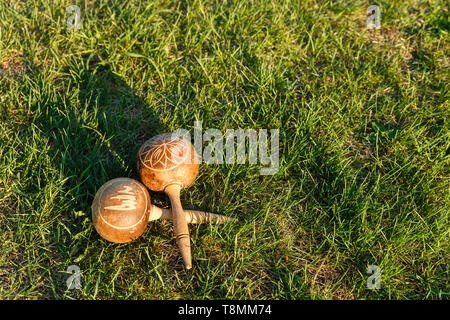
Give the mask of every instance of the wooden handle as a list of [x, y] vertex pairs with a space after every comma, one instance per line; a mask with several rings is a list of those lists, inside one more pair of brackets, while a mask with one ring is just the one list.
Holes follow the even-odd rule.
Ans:
[[206, 223], [211, 224], [216, 224], [228, 222], [237, 222], [237, 219], [217, 214], [209, 213], [209, 212], [190, 210], [184, 210], [186, 219], [188, 223], [197, 224], [202, 224]]
[[187, 221], [184, 214], [180, 200], [180, 191], [181, 187], [177, 184], [172, 184], [163, 189], [169, 197], [171, 203], [173, 224], [174, 226], [174, 231], [177, 241], [186, 269], [191, 269], [192, 267], [191, 249], [189, 231]]
[[[228, 222], [237, 222], [236, 218], [229, 217], [218, 214], [211, 213], [202, 211], [190, 210], [184, 210], [184, 213], [187, 223], [198, 224], [218, 224]], [[166, 209], [158, 207], [159, 206], [152, 205], [150, 210], [149, 217], [149, 221], [161, 219], [166, 220], [172, 220], [172, 213], [170, 209]]]

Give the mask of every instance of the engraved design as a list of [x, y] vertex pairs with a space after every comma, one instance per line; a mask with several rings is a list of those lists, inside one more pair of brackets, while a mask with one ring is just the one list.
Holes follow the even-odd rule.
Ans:
[[[98, 197], [97, 204], [97, 208], [101, 207], [101, 199], [103, 199], [103, 192], [111, 185], [118, 183], [122, 183], [124, 184], [128, 183], [132, 183], [138, 186], [141, 191], [145, 196], [145, 208], [143, 211], [142, 217], [135, 224], [128, 226], [123, 227], [114, 225], [108, 222], [102, 214], [103, 210], [99, 210], [97, 213], [101, 220], [110, 227], [115, 229], [122, 230], [128, 230], [133, 228], [140, 224], [146, 216], [145, 212], [146, 213], [150, 204], [151, 206], [150, 200], [147, 193], [145, 189], [141, 184], [134, 180], [129, 178], [117, 178], [107, 182], [107, 183], [103, 185], [99, 191], [101, 190], [100, 196]], [[128, 193], [130, 189], [134, 189], [130, 186], [124, 186], [124, 187]]]
[[118, 191], [119, 195], [109, 198], [112, 200], [121, 200], [121, 204], [119, 205], [110, 206], [103, 208], [105, 209], [123, 211], [132, 210], [136, 210], [137, 203], [136, 201], [136, 197], [130, 186], [123, 186], [123, 189]]
[[149, 140], [143, 145], [139, 154], [140, 160], [143, 165], [148, 168], [157, 171], [164, 171], [172, 169], [183, 163], [188, 163], [188, 157], [190, 154], [190, 146], [187, 140], [177, 137], [171, 137], [170, 134], [166, 134], [159, 136], [157, 136]]

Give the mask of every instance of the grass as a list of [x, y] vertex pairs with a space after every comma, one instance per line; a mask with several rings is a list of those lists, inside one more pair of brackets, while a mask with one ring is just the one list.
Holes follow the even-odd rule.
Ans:
[[[224, 1], [79, 1], [8, 0], [0, 2], [0, 299], [449, 299], [449, 33], [448, 8], [443, 1]], [[96, 190], [109, 179], [124, 176], [139, 179], [134, 161], [139, 146], [151, 136], [181, 128], [192, 130], [195, 120], [202, 121], [203, 129], [280, 129], [280, 168], [274, 176], [260, 176], [259, 165], [201, 165], [196, 183], [181, 192], [184, 207], [201, 209], [239, 218], [239, 224], [190, 226], [194, 268], [186, 273], [173, 236], [171, 222], [152, 222], [143, 235], [134, 242], [120, 245], [104, 241], [92, 227], [90, 208]], [[381, 6], [381, 29], [366, 29], [366, 8], [372, 4]], [[82, 274], [80, 291], [66, 289], [67, 267], [77, 264]], [[81, 28], [68, 30], [66, 6], [79, 4], [82, 15]], [[368, 265], [378, 265], [381, 271], [381, 289], [367, 289]], [[169, 202], [165, 195], [151, 192], [152, 203], [168, 208]]]

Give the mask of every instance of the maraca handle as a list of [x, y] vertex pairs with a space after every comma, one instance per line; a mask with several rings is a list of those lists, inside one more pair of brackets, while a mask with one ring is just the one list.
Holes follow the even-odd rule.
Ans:
[[188, 226], [181, 203], [180, 198], [180, 191], [181, 187], [177, 184], [172, 184], [168, 186], [164, 190], [169, 197], [171, 203], [173, 224], [174, 226], [174, 231], [177, 241], [186, 269], [192, 269], [192, 264], [191, 249], [189, 231]]
[[[237, 219], [221, 215], [208, 212], [192, 210], [184, 210], [184, 213], [187, 223], [198, 224], [206, 224], [204, 223], [212, 224], [216, 224], [228, 222], [237, 222]], [[172, 213], [170, 209], [161, 208], [155, 205], [151, 205], [149, 216], [149, 221], [152, 221], [160, 219], [165, 220], [172, 220]]]
[[186, 219], [188, 223], [197, 224], [206, 224], [204, 223], [212, 224], [216, 224], [228, 222], [237, 222], [237, 219], [217, 214], [215, 214], [208, 212], [192, 210], [184, 210]]

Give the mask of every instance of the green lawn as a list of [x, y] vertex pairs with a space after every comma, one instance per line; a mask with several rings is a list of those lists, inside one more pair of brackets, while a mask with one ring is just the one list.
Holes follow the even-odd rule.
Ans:
[[[444, 1], [234, 1], [0, 0], [0, 299], [449, 299], [449, 236], [450, 174], [449, 11]], [[138, 179], [135, 154], [143, 142], [154, 135], [180, 128], [192, 130], [196, 120], [202, 121], [203, 129], [279, 129], [280, 166], [276, 175], [260, 175], [260, 164], [201, 164], [196, 182], [181, 192], [184, 209], [200, 209], [238, 218], [238, 224], [190, 226], [194, 269], [186, 272], [173, 235], [171, 221], [153, 221], [139, 240], [126, 244], [113, 244], [101, 238], [92, 226], [90, 207], [96, 191], [107, 180], [122, 176]], [[366, 8], [373, 3], [381, 7], [381, 28], [372, 30], [366, 28]], [[67, 267], [76, 264], [81, 269], [81, 289], [66, 290]], [[68, 29], [66, 7], [75, 3], [81, 7], [81, 29]], [[368, 265], [377, 265], [381, 272], [381, 288], [373, 291], [367, 287]], [[165, 194], [150, 192], [153, 203], [166, 208], [170, 203]]]

